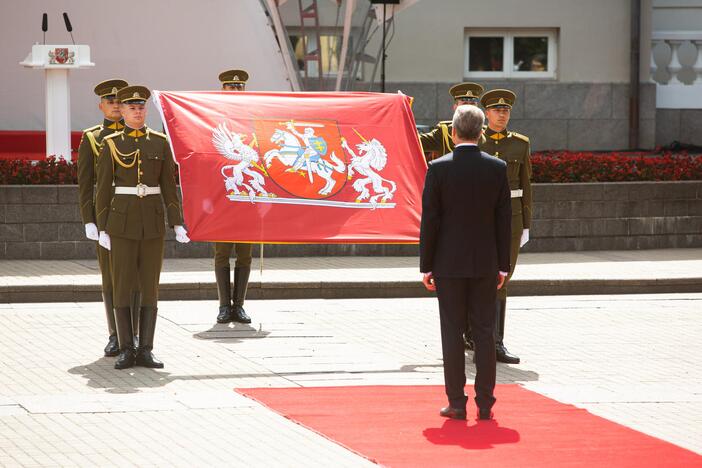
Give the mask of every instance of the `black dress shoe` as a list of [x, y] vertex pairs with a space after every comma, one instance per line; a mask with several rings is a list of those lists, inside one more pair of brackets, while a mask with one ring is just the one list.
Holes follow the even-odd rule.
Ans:
[[133, 349], [129, 348], [121, 351], [120, 352], [114, 366], [115, 369], [125, 369], [130, 368], [134, 366], [135, 357], [135, 353]]
[[228, 323], [233, 321], [232, 310], [231, 305], [219, 306], [219, 313], [216, 320], [218, 324]]
[[520, 364], [520, 358], [515, 355], [511, 354], [502, 343], [496, 343], [496, 359], [498, 362], [512, 364]]
[[455, 408], [448, 406], [441, 409], [440, 412], [440, 416], [448, 418], [462, 420], [466, 420], [466, 410], [464, 409]]
[[163, 368], [164, 364], [160, 361], [156, 359], [152, 352], [148, 350], [138, 350], [135, 360], [135, 365], [137, 366], [149, 368]]
[[116, 334], [109, 336], [108, 343], [104, 349], [104, 356], [109, 357], [113, 357], [119, 355], [119, 350], [118, 339]]
[[479, 420], [490, 420], [493, 418], [493, 414], [490, 409], [480, 409], [478, 410], [478, 414], [477, 416]]
[[233, 321], [240, 323], [248, 324], [251, 323], [251, 319], [247, 314], [243, 308], [242, 306], [234, 306], [233, 311]]

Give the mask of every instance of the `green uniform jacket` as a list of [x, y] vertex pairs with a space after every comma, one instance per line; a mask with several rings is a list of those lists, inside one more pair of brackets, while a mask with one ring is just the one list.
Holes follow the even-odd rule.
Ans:
[[434, 129], [429, 132], [419, 134], [419, 138], [424, 152], [428, 152], [435, 153], [437, 158], [453, 151], [454, 145], [452, 138], [452, 121], [440, 121]]
[[512, 213], [513, 217], [512, 228], [513, 235], [521, 235], [522, 229], [529, 229], [532, 217], [532, 199], [531, 176], [532, 171], [530, 159], [530, 143], [528, 137], [515, 132], [506, 131], [498, 134], [487, 127], [479, 143], [480, 150], [497, 157], [507, 163], [508, 181], [511, 190], [523, 190], [523, 195], [518, 198], [512, 198]]
[[[163, 237], [165, 228], [164, 215], [164, 201], [170, 226], [183, 224], [181, 209], [175, 181], [175, 165], [166, 136], [147, 127], [137, 130], [126, 127], [123, 131], [113, 133], [105, 137], [97, 165], [97, 190], [96, 205], [98, 229], [113, 236], [136, 240]], [[135, 195], [125, 194], [113, 194], [113, 187], [134, 187], [139, 183], [152, 187], [160, 187], [161, 195], [148, 195], [141, 198]]]
[[96, 181], [96, 164], [102, 142], [104, 137], [124, 127], [123, 121], [115, 122], [105, 119], [103, 123], [84, 130], [78, 150], [78, 172], [79, 202], [81, 218], [84, 224], [92, 223], [96, 223], [95, 214], [95, 199], [94, 188]]

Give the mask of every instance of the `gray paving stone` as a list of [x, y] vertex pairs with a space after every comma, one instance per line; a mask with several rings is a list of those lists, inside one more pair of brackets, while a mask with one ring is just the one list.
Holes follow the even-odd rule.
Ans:
[[680, 141], [684, 143], [702, 146], [702, 110], [687, 109], [681, 110], [680, 133]]
[[50, 205], [58, 203], [58, 189], [56, 185], [38, 186], [24, 185], [26, 186], [22, 186], [22, 204], [33, 204]]
[[[531, 83], [526, 83], [524, 92], [525, 114], [533, 119], [557, 119], [561, 120], [570, 118], [571, 112], [570, 106], [574, 103], [570, 99], [570, 95], [568, 91], [568, 85], [564, 84], [540, 83], [533, 82]], [[548, 106], [543, 104], [548, 102]]]
[[78, 204], [78, 189], [77, 185], [62, 185], [58, 187], [58, 203], [63, 204]]
[[514, 119], [510, 121], [509, 129], [521, 133], [529, 137], [530, 141], [531, 151], [560, 150], [568, 148], [568, 121], [556, 119]]
[[619, 120], [589, 119], [583, 119], [579, 120], [570, 120], [568, 131], [568, 149], [579, 151], [599, 151], [620, 150], [628, 148], [628, 121], [623, 119]]
[[5, 242], [19, 242], [24, 240], [23, 231], [23, 224], [0, 224], [0, 241]]
[[22, 187], [13, 185], [0, 185], [0, 205], [11, 204], [22, 204]]
[[16, 259], [33, 260], [41, 258], [40, 242], [11, 242], [6, 244], [6, 251], [5, 258], [10, 259]]
[[655, 138], [656, 145], [663, 146], [669, 145], [674, 141], [681, 141], [681, 111], [676, 109], [656, 109]]
[[74, 241], [87, 239], [85, 237], [85, 226], [81, 223], [60, 223], [55, 225], [58, 229], [58, 235], [56, 240], [63, 241]]
[[55, 260], [71, 259], [75, 257], [75, 242], [40, 242], [40, 258], [43, 260]]
[[23, 223], [24, 241], [35, 242], [58, 241], [59, 240], [59, 225], [51, 223]]

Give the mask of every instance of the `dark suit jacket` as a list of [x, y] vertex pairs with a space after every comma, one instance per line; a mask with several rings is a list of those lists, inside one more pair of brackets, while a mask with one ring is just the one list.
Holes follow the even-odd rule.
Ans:
[[476, 146], [460, 146], [450, 153], [431, 162], [426, 176], [422, 202], [423, 207], [420, 237], [420, 272], [432, 272], [437, 277], [454, 277], [473, 278], [497, 275], [498, 271], [510, 272], [511, 201], [505, 162], [480, 151]]

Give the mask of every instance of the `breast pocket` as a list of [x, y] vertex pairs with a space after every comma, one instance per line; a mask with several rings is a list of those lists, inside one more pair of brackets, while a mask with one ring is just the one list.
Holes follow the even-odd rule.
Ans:
[[509, 184], [511, 189], [515, 189], [519, 188], [519, 175], [521, 167], [522, 162], [521, 158], [517, 157], [511, 157], [506, 160], [507, 164], [507, 169]]
[[163, 154], [155, 152], [145, 154], [145, 163], [141, 170], [143, 171], [142, 178], [142, 183], [151, 186], [158, 185], [161, 169], [164, 159]]

